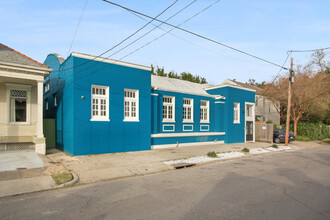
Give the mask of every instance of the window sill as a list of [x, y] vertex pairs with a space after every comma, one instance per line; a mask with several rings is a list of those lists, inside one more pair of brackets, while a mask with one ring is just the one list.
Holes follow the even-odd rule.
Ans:
[[122, 121], [127, 122], [140, 122], [139, 119], [125, 119]]
[[28, 122], [11, 122], [7, 125], [17, 125], [22, 126], [20, 125], [24, 126], [28, 126], [32, 124]]
[[194, 121], [183, 121], [183, 123], [194, 123]]
[[203, 124], [209, 124], [211, 122], [207, 121], [200, 121], [201, 124], [205, 123]]
[[237, 122], [235, 122], [234, 120], [233, 124], [240, 124], [240, 122], [235, 121]]
[[162, 123], [175, 123], [175, 121], [173, 120], [163, 120]]
[[90, 121], [105, 121], [106, 122], [111, 120], [109, 119], [90, 119]]

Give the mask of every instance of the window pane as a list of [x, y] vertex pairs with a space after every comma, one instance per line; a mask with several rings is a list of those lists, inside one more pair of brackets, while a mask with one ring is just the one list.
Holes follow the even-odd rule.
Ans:
[[15, 121], [18, 122], [26, 122], [26, 114], [27, 110], [26, 99], [22, 98], [17, 98], [15, 99], [11, 100], [15, 102]]

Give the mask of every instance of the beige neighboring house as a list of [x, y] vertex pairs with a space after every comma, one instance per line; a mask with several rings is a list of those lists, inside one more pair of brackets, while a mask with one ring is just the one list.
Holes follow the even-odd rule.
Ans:
[[46, 153], [45, 139], [43, 133], [43, 86], [44, 76], [50, 72], [50, 68], [0, 43], [0, 150], [17, 150], [34, 148], [37, 153], [44, 154]]
[[255, 121], [258, 122], [266, 122], [270, 120], [276, 125], [280, 125], [280, 115], [278, 111], [278, 110], [280, 106], [279, 102], [274, 102], [268, 99], [264, 96], [263, 97], [264, 90], [256, 86], [227, 79], [222, 83], [225, 84], [230, 84], [251, 89], [256, 90], [255, 103]]

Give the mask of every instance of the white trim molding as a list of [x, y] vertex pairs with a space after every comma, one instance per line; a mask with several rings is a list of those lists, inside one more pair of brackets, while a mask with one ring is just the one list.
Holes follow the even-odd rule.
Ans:
[[[183, 124], [183, 131], [193, 131], [193, 124]], [[185, 129], [185, 127], [191, 127], [191, 129]]]
[[[163, 132], [171, 132], [175, 131], [175, 125], [171, 124], [163, 124], [163, 128]], [[171, 130], [165, 130], [165, 128], [164, 130], [165, 126], [172, 126], [173, 129]]]
[[214, 103], [219, 104], [220, 103], [221, 104], [225, 104], [225, 102], [217, 101]]
[[93, 60], [101, 62], [114, 64], [123, 66], [135, 68], [144, 70], [151, 71], [151, 67], [149, 67], [141, 65], [125, 62], [111, 59], [100, 57], [93, 56], [91, 55], [74, 52], [73, 51], [72, 56], [81, 58], [86, 59]]
[[163, 149], [167, 148], [184, 147], [194, 146], [203, 145], [211, 145], [220, 144], [224, 144], [224, 141], [211, 141], [207, 142], [201, 142], [185, 143], [172, 144], [158, 145], [151, 145], [151, 149]]
[[151, 93], [152, 96], [157, 96], [159, 95], [155, 93]]
[[204, 89], [207, 90], [211, 90], [219, 88], [230, 87], [238, 89], [245, 90], [253, 92], [256, 92], [256, 90], [246, 88], [233, 85], [229, 85], [225, 84], [226, 85], [220, 85]]
[[151, 138], [157, 138], [174, 137], [184, 137], [201, 136], [212, 136], [225, 135], [225, 132], [193, 132], [191, 133], [165, 133], [151, 134]]
[[[209, 125], [205, 125], [201, 124], [200, 127], [200, 131], [209, 131]], [[207, 129], [202, 129], [203, 126], [207, 126]]]

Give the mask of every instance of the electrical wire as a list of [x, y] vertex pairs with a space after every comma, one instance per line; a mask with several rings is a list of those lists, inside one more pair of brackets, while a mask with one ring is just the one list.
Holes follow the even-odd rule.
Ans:
[[105, 54], [114, 49], [132, 37], [143, 29], [152, 22], [154, 21], [161, 15], [175, 4], [179, 1], [177, 0], [174, 2], [159, 14], [151, 20], [136, 31], [118, 43], [109, 49], [105, 51], [97, 56], [96, 56], [92, 59], [80, 64], [74, 66], [69, 68], [56, 71], [51, 71], [54, 72], [59, 72], [73, 69], [74, 68], [84, 65], [100, 57]]
[[[221, 0], [218, 0], [208, 6], [197, 13], [193, 15], [193, 16], [186, 20], [182, 23], [180, 25], [187, 22], [188, 21], [200, 14], [200, 13], [205, 11], [214, 5]], [[115, 63], [119, 61], [128, 56], [142, 48], [140, 48], [126, 55], [118, 60], [114, 60], [114, 64]], [[141, 47], [143, 47], [158, 39], [168, 33], [174, 29], [171, 29], [164, 34], [143, 46]], [[81, 77], [80, 78], [87, 76], [91, 74], [99, 71], [106, 68], [107, 66], [104, 67], [99, 69], [91, 73], [84, 75]], [[86, 70], [93, 66], [91, 66], [90, 66], [76, 73], [76, 74]], [[97, 63], [93, 65], [94, 66], [100, 64], [98, 63]], [[185, 7], [183, 8], [187, 8], [187, 6], [191, 5], [191, 3]], [[181, 8], [180, 13], [182, 10]], [[111, 56], [106, 57], [108, 58]], [[107, 58], [102, 59], [104, 60]], [[177, 14], [176, 12], [175, 16]], [[80, 77], [76, 78], [79, 79], [79, 78]], [[158, 26], [160, 26], [159, 24]]]
[[[119, 50], [107, 57], [108, 58], [120, 52], [129, 46], [141, 39], [159, 27], [163, 24], [163, 22], [161, 23], [146, 33], [140, 37], [133, 41], [132, 42], [121, 49]], [[191, 4], [186, 5], [186, 6], [164, 21], [165, 22], [166, 22], [174, 17], [183, 11], [197, 1], [198, 0], [195, 0], [190, 3]], [[221, 0], [217, 0], [219, 1]]]
[[86, 0], [84, 5], [82, 13], [78, 21], [78, 22], [73, 38], [71, 42], [67, 57], [68, 57], [71, 51], [73, 44], [74, 41], [80, 25], [82, 19], [88, 2], [88, 0]]
[[289, 52], [293, 53], [293, 52], [297, 53], [298, 52], [310, 52], [321, 51], [330, 49], [330, 47], [326, 47], [326, 48], [313, 49], [307, 50], [290, 50]]
[[[283, 68], [280, 68], [279, 72], [277, 74], [274, 78], [272, 82], [271, 83], [263, 93], [258, 97], [257, 101], [262, 97], [260, 96], [264, 96], [266, 93], [274, 83], [275, 81], [279, 76]], [[291, 53], [289, 53], [288, 51], [287, 56], [282, 65], [282, 67], [285, 65]]]
[[153, 17], [137, 11], [128, 8], [113, 2], [106, 0], [101, 0], [107, 3], [111, 4], [124, 9], [148, 18], [153, 19], [156, 21], [161, 22], [176, 29], [183, 31], [190, 34], [206, 40], [222, 46], [230, 49], [235, 51], [246, 55], [262, 61], [282, 68], [286, 70], [288, 69], [280, 65], [257, 56], [241, 50], [225, 44], [220, 42], [204, 36], [193, 32], [174, 25], [163, 21]]

